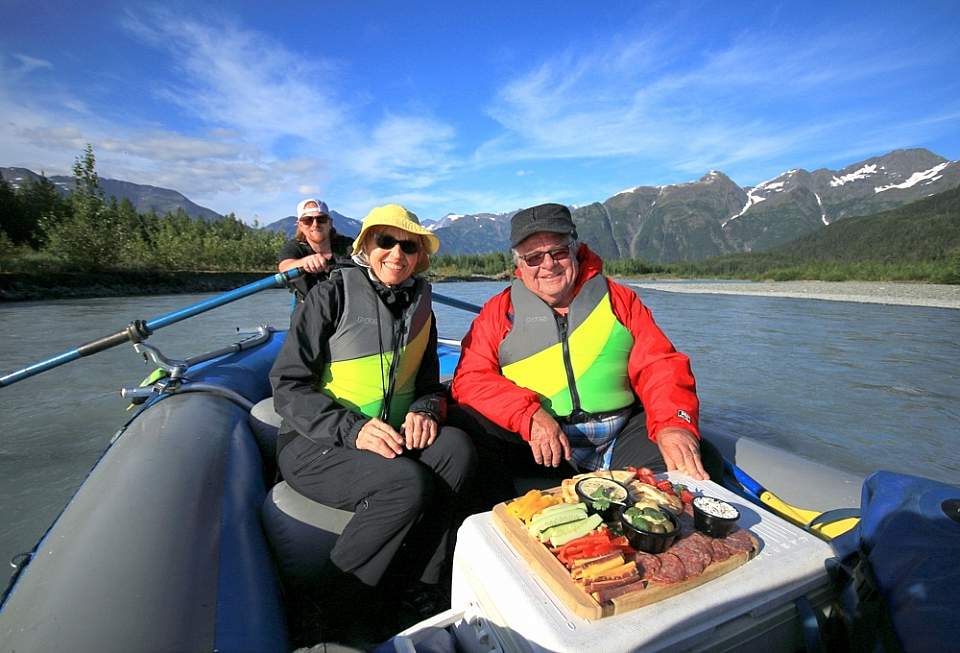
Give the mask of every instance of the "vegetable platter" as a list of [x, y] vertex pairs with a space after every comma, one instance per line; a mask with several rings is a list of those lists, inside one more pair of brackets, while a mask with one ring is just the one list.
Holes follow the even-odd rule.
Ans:
[[[543, 491], [533, 490], [521, 497], [493, 507], [493, 522], [509, 544], [526, 562], [539, 579], [575, 614], [588, 620], [595, 620], [627, 612], [682, 593], [732, 571], [754, 557], [760, 549], [759, 541], [749, 530], [738, 528], [725, 537], [715, 539], [695, 530], [691, 500], [702, 493], [698, 488], [677, 485], [645, 468], [624, 470], [603, 470], [564, 479], [560, 487]], [[603, 497], [598, 495], [599, 505], [588, 506], [574, 490], [578, 481], [593, 476], [612, 479], [627, 487], [630, 495], [628, 503], [639, 508], [658, 508], [677, 516], [681, 533], [665, 552], [653, 554], [635, 550], [620, 529], [619, 519], [608, 523], [602, 521]]]

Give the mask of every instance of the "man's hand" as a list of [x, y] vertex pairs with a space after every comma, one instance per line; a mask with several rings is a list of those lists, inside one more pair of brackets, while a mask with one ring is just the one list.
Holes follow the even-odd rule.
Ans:
[[306, 272], [313, 273], [317, 273], [325, 271], [328, 265], [328, 259], [321, 254], [312, 254], [301, 259], [301, 266]]
[[531, 437], [529, 443], [536, 463], [549, 467], [555, 467], [559, 466], [561, 459], [569, 461], [571, 457], [571, 449], [569, 441], [556, 420], [541, 407], [533, 416], [531, 427]]
[[709, 477], [703, 467], [700, 455], [699, 442], [693, 433], [679, 427], [668, 427], [657, 432], [656, 440], [668, 471], [677, 470], [697, 480], [709, 480]]
[[407, 449], [424, 449], [430, 446], [436, 439], [438, 432], [438, 424], [433, 418], [423, 413], [411, 412], [406, 415], [402, 429]]
[[404, 441], [403, 437], [389, 424], [377, 418], [371, 418], [359, 431], [356, 442], [356, 449], [374, 452], [386, 458], [391, 459], [402, 453]]

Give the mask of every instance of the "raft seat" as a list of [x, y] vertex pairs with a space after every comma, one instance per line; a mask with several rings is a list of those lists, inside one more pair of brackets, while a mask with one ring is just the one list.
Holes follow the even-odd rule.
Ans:
[[[330, 507], [312, 500], [299, 493], [286, 482], [276, 483], [267, 495], [261, 508], [261, 521], [285, 586], [294, 587], [300, 584], [311, 585], [319, 580], [319, 575], [335, 543], [354, 513]], [[277, 435], [281, 419], [274, 410], [271, 396], [255, 405], [251, 410], [250, 421], [265, 460], [275, 460]], [[267, 458], [272, 453], [273, 458]]]

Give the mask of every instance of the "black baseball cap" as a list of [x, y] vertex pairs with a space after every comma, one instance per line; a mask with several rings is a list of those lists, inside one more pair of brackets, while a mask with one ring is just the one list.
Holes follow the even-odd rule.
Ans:
[[518, 211], [511, 219], [511, 247], [514, 248], [532, 234], [539, 232], [551, 232], [569, 235], [576, 239], [577, 233], [570, 211], [566, 206], [554, 203], [546, 203]]

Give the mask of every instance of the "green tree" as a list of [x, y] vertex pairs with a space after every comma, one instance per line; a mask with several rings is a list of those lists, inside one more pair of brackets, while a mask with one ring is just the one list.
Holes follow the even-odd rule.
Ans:
[[62, 219], [70, 214], [68, 203], [61, 195], [54, 184], [42, 174], [39, 180], [26, 184], [19, 189], [18, 195], [24, 218], [24, 225], [30, 234], [25, 242], [36, 249], [43, 244], [45, 234], [42, 225], [43, 219]]
[[71, 215], [63, 220], [44, 218], [42, 225], [47, 235], [47, 246], [51, 252], [61, 257], [73, 268], [81, 270], [103, 270], [117, 267], [123, 248], [124, 234], [120, 229], [120, 221], [115, 206], [108, 206], [104, 201], [95, 166], [95, 158], [92, 146], [88, 143], [82, 155], [77, 158], [73, 167], [75, 188], [69, 199]]
[[18, 195], [6, 180], [0, 177], [0, 232], [6, 235], [11, 242], [22, 242], [26, 238], [22, 234], [23, 214]]

